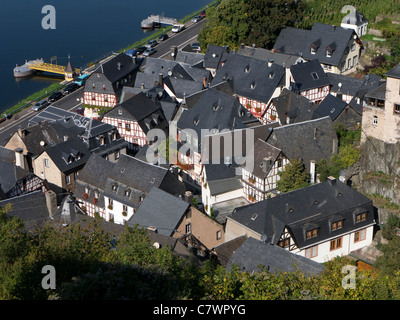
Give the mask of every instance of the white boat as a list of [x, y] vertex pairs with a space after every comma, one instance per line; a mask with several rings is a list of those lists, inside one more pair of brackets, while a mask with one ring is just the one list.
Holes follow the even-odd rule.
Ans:
[[34, 70], [29, 68], [30, 63], [31, 64], [40, 62], [43, 63], [43, 60], [41, 60], [37, 59], [37, 60], [26, 61], [26, 63], [25, 64], [20, 66], [16, 65], [16, 66], [13, 70], [14, 77], [18, 78], [22, 77], [26, 77], [31, 75], [35, 73], [36, 71]]

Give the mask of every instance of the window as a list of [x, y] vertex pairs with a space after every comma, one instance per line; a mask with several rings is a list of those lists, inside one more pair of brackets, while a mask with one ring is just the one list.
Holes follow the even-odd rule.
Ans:
[[354, 56], [353, 59], [353, 66], [357, 65], [358, 61], [358, 57], [356, 56]]
[[332, 57], [332, 50], [328, 50], [330, 49], [326, 50], [326, 57]]
[[377, 126], [378, 122], [378, 118], [379, 117], [375, 116], [373, 118], [373, 126]]
[[191, 232], [191, 223], [187, 223], [189, 224], [186, 224], [185, 228], [185, 232], [186, 234], [190, 234]]
[[366, 213], [360, 213], [362, 214], [357, 214], [356, 217], [356, 223], [361, 222], [366, 220]]
[[130, 197], [131, 192], [128, 188], [126, 191], [125, 189], [125, 197]]
[[288, 237], [287, 239], [281, 240], [278, 242], [278, 246], [283, 247], [281, 248], [286, 248], [290, 246], [290, 240]]
[[315, 72], [313, 72], [311, 73], [313, 80], [318, 80], [319, 78], [317, 73]]
[[305, 251], [305, 257], [311, 259], [309, 258], [313, 258], [317, 256], [318, 254], [318, 246], [312, 246], [314, 247], [307, 248]]
[[354, 242], [358, 242], [366, 239], [366, 229], [365, 229], [355, 232], [354, 237]]
[[354, 51], [356, 47], [356, 45], [354, 42], [351, 46], [351, 51]]
[[352, 61], [350, 57], [348, 60], [347, 68], [350, 69], [352, 67], [351, 62]]
[[333, 222], [332, 225], [332, 231], [339, 229], [341, 229], [343, 224], [343, 223], [342, 219], [341, 221]]
[[316, 227], [315, 229], [308, 231], [307, 231], [306, 235], [306, 239], [309, 239], [317, 236], [318, 234], [318, 230]]
[[125, 205], [123, 205], [123, 211], [126, 212], [128, 211], [128, 207]]
[[65, 177], [66, 185], [69, 185], [71, 183], [71, 179], [69, 175], [66, 175]]
[[117, 192], [118, 188], [118, 185], [114, 184], [113, 186], [112, 184], [112, 191]]
[[126, 123], [125, 128], [127, 131], [130, 131], [131, 127], [130, 129], [130, 124], [128, 123]]
[[342, 247], [342, 237], [335, 239], [330, 242], [330, 251], [332, 251], [338, 249]]
[[400, 114], [400, 104], [394, 104], [394, 113], [396, 114]]
[[102, 137], [100, 139], [100, 144], [102, 147], [105, 143], [105, 139], [106, 138]]
[[113, 200], [109, 198], [108, 201], [109, 205], [113, 206], [111, 205], [113, 205]]
[[316, 48], [315, 48], [311, 46], [310, 48], [310, 52], [311, 54], [315, 54], [316, 52]]
[[277, 162], [277, 167], [280, 168], [282, 167], [282, 159], [278, 159]]
[[116, 160], [119, 159], [120, 155], [120, 150], [116, 150], [118, 151], [115, 151], [115, 158]]
[[218, 230], [216, 233], [216, 240], [220, 240], [222, 238], [222, 234], [221, 230]]
[[45, 167], [49, 167], [49, 159], [44, 159], [44, 163]]

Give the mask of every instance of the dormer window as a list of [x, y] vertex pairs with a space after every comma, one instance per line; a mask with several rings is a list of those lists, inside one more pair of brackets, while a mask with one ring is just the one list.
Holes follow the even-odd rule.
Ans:
[[327, 49], [326, 52], [326, 57], [332, 57], [333, 50], [329, 49]]
[[317, 73], [315, 72], [313, 72], [311, 73], [313, 80], [318, 80], [319, 78]]
[[311, 230], [310, 230], [306, 232], [306, 239], [310, 239], [316, 237], [318, 234], [318, 229], [316, 228]]
[[244, 69], [244, 70], [247, 74], [250, 70], [250, 66], [248, 64]]
[[131, 192], [131, 190], [130, 189], [126, 189], [125, 192], [125, 197], [128, 197], [129, 199]]
[[105, 143], [105, 139], [102, 135], [102, 137], [100, 137], [100, 146], [103, 146]]
[[274, 77], [274, 72], [270, 72], [269, 75], [269, 79], [273, 79]]
[[355, 220], [356, 223], [361, 222], [366, 220], [366, 212], [359, 214], [356, 215]]
[[312, 54], [316, 54], [316, 50], [317, 52], [316, 47], [311, 46], [310, 49], [310, 53]]
[[342, 228], [343, 224], [343, 221], [341, 220], [339, 221], [333, 222], [331, 226], [331, 230], [334, 231]]
[[119, 185], [115, 184], [113, 185], [112, 186], [112, 191], [117, 192], [118, 188], [118, 186]]
[[253, 82], [250, 84], [250, 88], [253, 89], [254, 89], [256, 85], [255, 82]]

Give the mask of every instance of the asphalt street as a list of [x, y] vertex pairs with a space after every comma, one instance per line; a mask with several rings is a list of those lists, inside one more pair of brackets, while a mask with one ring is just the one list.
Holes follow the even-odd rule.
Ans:
[[[197, 36], [205, 21], [205, 18], [199, 22], [194, 23], [190, 21], [185, 24], [185, 29], [178, 33], [168, 32], [169, 38], [155, 46], [156, 52], [151, 56], [157, 58], [165, 58], [171, 51], [171, 47], [176, 46], [181, 49], [188, 44], [195, 42], [197, 42]], [[30, 119], [39, 113], [34, 111], [29, 107], [13, 115], [12, 118], [0, 123], [0, 146], [4, 146], [17, 129], [26, 127]], [[76, 91], [65, 96], [52, 104], [52, 105], [62, 109], [74, 112], [81, 104], [81, 99], [83, 95], [83, 88], [81, 88]]]

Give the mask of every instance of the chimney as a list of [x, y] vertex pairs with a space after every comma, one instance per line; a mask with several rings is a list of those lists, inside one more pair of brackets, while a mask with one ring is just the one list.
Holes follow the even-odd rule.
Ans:
[[159, 85], [160, 83], [162, 87], [163, 85], [163, 73], [159, 73]]
[[172, 46], [171, 49], [171, 56], [173, 59], [174, 61], [176, 58], [178, 49], [177, 46]]
[[54, 213], [57, 209], [57, 200], [55, 191], [49, 190], [45, 192], [46, 203], [50, 217], [53, 218]]
[[272, 164], [272, 159], [270, 157], [266, 157], [262, 160], [263, 162], [262, 169], [264, 173], [267, 173], [267, 167], [268, 169], [271, 164]]
[[329, 176], [328, 179], [329, 184], [332, 186], [336, 184], [336, 178], [332, 176]]
[[315, 182], [315, 172], [316, 162], [313, 160], [311, 160], [310, 163], [310, 180], [311, 184], [314, 184]]
[[23, 149], [21, 148], [16, 148], [15, 151], [15, 165], [21, 167], [22, 169], [26, 169], [24, 153], [23, 155]]
[[268, 67], [271, 67], [274, 62], [274, 59], [270, 59], [269, 61], [268, 59]]
[[193, 196], [191, 191], [186, 191], [185, 194], [185, 198], [184, 198], [186, 202], [189, 202], [187, 203], [192, 204]]
[[25, 130], [21, 128], [19, 128], [18, 130], [18, 134], [23, 140], [25, 137]]

